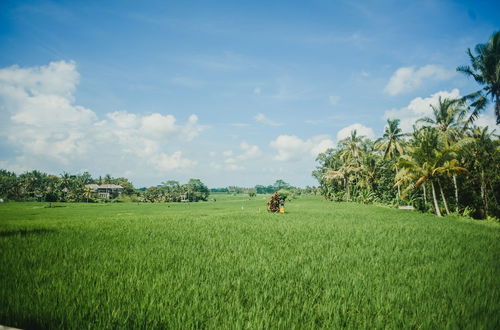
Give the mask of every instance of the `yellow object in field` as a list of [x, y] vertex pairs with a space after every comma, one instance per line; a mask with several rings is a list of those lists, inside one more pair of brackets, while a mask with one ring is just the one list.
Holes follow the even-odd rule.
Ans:
[[280, 207], [279, 212], [281, 213], [285, 213], [285, 208], [284, 207]]

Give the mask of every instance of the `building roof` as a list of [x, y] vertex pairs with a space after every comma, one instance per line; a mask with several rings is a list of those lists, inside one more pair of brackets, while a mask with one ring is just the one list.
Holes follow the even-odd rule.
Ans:
[[119, 185], [111, 184], [104, 184], [100, 185], [94, 184], [88, 184], [84, 186], [87, 187], [89, 187], [94, 190], [101, 189], [123, 189], [123, 187]]
[[99, 186], [99, 188], [106, 189], [123, 189], [123, 187], [119, 185], [111, 184], [103, 184]]

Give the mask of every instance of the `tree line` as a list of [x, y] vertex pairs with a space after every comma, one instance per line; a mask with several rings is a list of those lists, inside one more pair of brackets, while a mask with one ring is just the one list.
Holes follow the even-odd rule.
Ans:
[[466, 214], [477, 218], [500, 217], [500, 144], [499, 137], [492, 129], [475, 125], [475, 121], [491, 100], [494, 104], [494, 111], [499, 125], [500, 121], [500, 32], [496, 32], [486, 44], [480, 44], [475, 47], [475, 55], [469, 48], [468, 53], [472, 66], [459, 66], [457, 70], [471, 77], [481, 85], [481, 89], [460, 99], [439, 99], [437, 104], [431, 105], [432, 115], [418, 119], [412, 133], [404, 134], [397, 119], [388, 120], [382, 137], [374, 141], [359, 135], [354, 129], [348, 137], [338, 142], [338, 146], [319, 155], [317, 159], [319, 164], [313, 175], [319, 181], [321, 194], [330, 200], [370, 203], [377, 202], [393, 204], [409, 204], [423, 211], [431, 211], [438, 215], [454, 213]]
[[181, 184], [176, 181], [166, 181], [160, 185], [147, 188], [135, 189], [133, 185], [127, 178], [121, 177], [115, 178], [108, 174], [103, 177], [93, 178], [90, 173], [74, 174], [64, 173], [58, 176], [45, 173], [35, 170], [18, 175], [15, 173], [0, 168], [0, 198], [5, 201], [35, 201], [58, 202], [96, 202], [100, 200], [93, 188], [87, 185], [94, 184], [114, 184], [122, 187], [123, 191], [118, 201], [157, 202], [180, 202], [184, 201], [191, 202], [208, 200], [209, 190], [199, 179], [190, 179], [187, 184]]
[[294, 195], [309, 194], [315, 194], [320, 190], [316, 187], [306, 186], [305, 188], [295, 187], [281, 179], [277, 179], [274, 184], [265, 186], [266, 185], [257, 185], [253, 187], [244, 187], [232, 186], [216, 188], [211, 188], [210, 191], [214, 193], [241, 194], [248, 194], [251, 196], [258, 194], [273, 194], [278, 191], [282, 190], [283, 191], [285, 190]]
[[64, 173], [59, 176], [49, 174], [36, 170], [31, 171], [18, 175], [15, 173], [0, 168], [0, 196], [3, 200], [18, 201], [77, 202], [92, 201], [97, 199], [92, 189], [86, 186], [90, 184], [114, 184], [122, 186], [124, 195], [134, 195], [136, 191], [132, 183], [126, 178], [122, 177], [114, 178], [108, 174], [103, 177], [93, 178], [90, 173], [74, 174]]
[[160, 185], [150, 187], [143, 191], [139, 199], [145, 202], [188, 202], [207, 201], [210, 192], [207, 186], [199, 179], [190, 179], [187, 184], [181, 184], [177, 181], [171, 180], [164, 182]]

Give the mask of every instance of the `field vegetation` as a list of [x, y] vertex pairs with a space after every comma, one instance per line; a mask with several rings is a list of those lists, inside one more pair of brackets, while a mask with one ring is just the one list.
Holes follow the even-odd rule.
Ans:
[[116, 203], [100, 204], [54, 203], [50, 209], [46, 203], [0, 203], [0, 324], [22, 328], [287, 328], [483, 328], [500, 329], [500, 226], [495, 223], [481, 222], [453, 216], [439, 218], [432, 215], [380, 206], [326, 202], [319, 197], [304, 196], [287, 203], [285, 215], [266, 212], [267, 195], [248, 196], [216, 195], [217, 202], [183, 203]]

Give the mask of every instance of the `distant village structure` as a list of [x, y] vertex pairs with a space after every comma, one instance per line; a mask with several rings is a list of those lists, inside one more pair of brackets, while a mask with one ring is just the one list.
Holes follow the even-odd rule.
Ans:
[[124, 188], [122, 186], [113, 184], [103, 184], [99, 185], [95, 184], [89, 184], [85, 186], [90, 188], [96, 193], [98, 198], [106, 199], [110, 199], [115, 198], [119, 196], [123, 193]]

